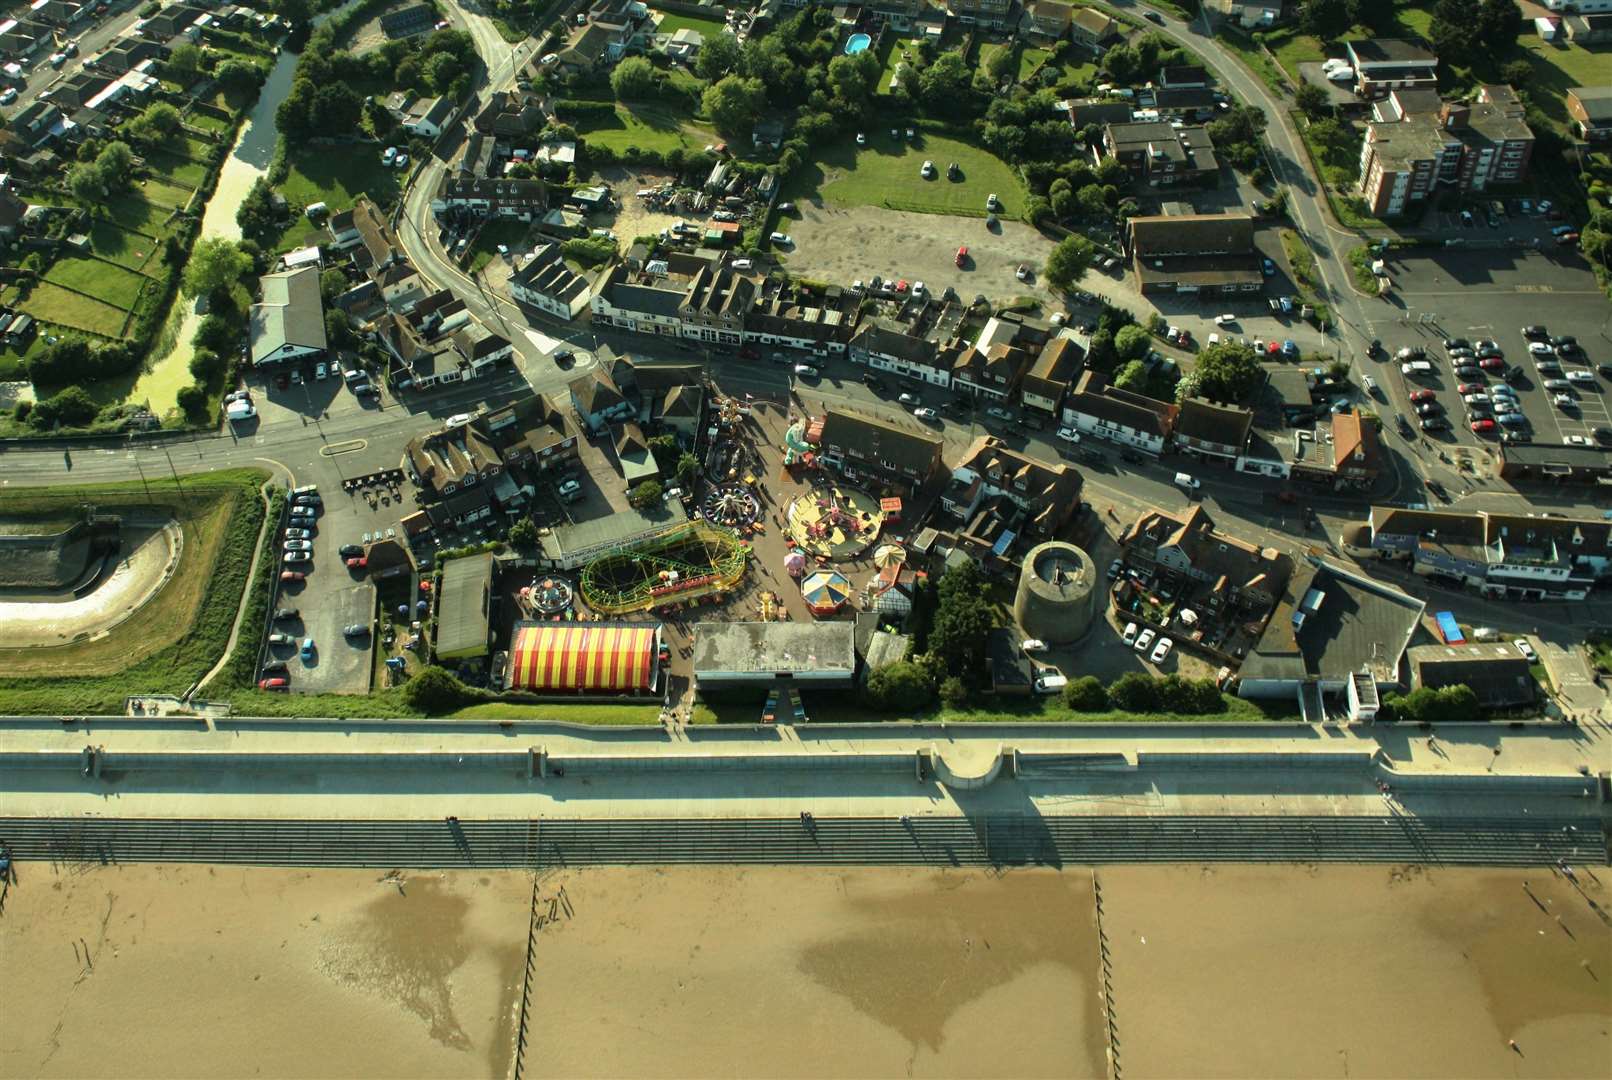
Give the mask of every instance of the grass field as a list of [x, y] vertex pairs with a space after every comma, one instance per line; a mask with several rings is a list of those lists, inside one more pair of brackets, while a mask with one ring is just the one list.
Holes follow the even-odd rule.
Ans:
[[48, 270], [46, 280], [85, 293], [99, 300], [126, 309], [133, 308], [147, 279], [142, 275], [104, 260], [89, 258], [60, 258]]
[[184, 208], [189, 202], [194, 190], [194, 186], [182, 186], [153, 178], [137, 182], [135, 190], [149, 202], [164, 208]]
[[177, 188], [182, 187], [193, 190], [201, 185], [205, 178], [207, 167], [201, 162], [177, 153], [162, 151], [152, 151], [145, 154], [145, 159], [154, 172], [158, 174]]
[[152, 259], [160, 255], [161, 245], [152, 238], [126, 230], [106, 219], [96, 219], [89, 228], [92, 250], [98, 256], [132, 270], [140, 270]]
[[43, 350], [46, 346], [41, 333], [32, 337], [27, 347], [19, 352], [14, 345], [8, 344], [0, 351], [0, 381], [21, 380], [27, 378], [23, 365], [28, 357]]
[[295, 214], [295, 222], [280, 239], [281, 248], [315, 242], [325, 234], [323, 226], [311, 223], [301, 211], [312, 203], [325, 202], [333, 213], [353, 207], [358, 195], [367, 193], [373, 201], [383, 205], [395, 199], [404, 172], [383, 166], [379, 154], [361, 148], [339, 152], [306, 149], [288, 151], [288, 175], [279, 188]]
[[[819, 198], [834, 206], [882, 206], [911, 211], [984, 217], [987, 194], [997, 193], [1003, 204], [1002, 217], [1019, 217], [1024, 207], [1024, 189], [1014, 170], [988, 152], [954, 139], [919, 130], [917, 141], [894, 143], [885, 127], [868, 130], [868, 145], [858, 148], [853, 138], [825, 148], [817, 161], [799, 170], [790, 180], [787, 198]], [[919, 178], [920, 166], [925, 159], [934, 161], [939, 177], [930, 181]], [[964, 172], [961, 182], [946, 180], [947, 165], [956, 161]]]
[[724, 24], [718, 21], [675, 13], [656, 11], [659, 19], [654, 30], [658, 34], [673, 34], [681, 29], [689, 29], [700, 33], [707, 39], [725, 32], [726, 28]]
[[170, 208], [156, 205], [137, 195], [125, 194], [105, 204], [107, 217], [118, 225], [126, 229], [152, 236], [164, 237], [171, 231], [167, 224], [170, 214]]
[[139, 617], [125, 621], [105, 638], [46, 650], [0, 650], [0, 708], [14, 714], [120, 713], [125, 696], [132, 693], [183, 693], [222, 653], [237, 611], [263, 513], [257, 490], [266, 475], [254, 470], [236, 470], [184, 479], [183, 496], [173, 481], [151, 480], [149, 498], [140, 483], [0, 491], [0, 512], [45, 513], [91, 501], [102, 510], [118, 507], [170, 509], [183, 523], [185, 542], [181, 565], [168, 586], [142, 608]]
[[618, 152], [630, 147], [637, 147], [662, 153], [678, 147], [690, 150], [699, 150], [717, 139], [713, 131], [698, 124], [681, 112], [648, 105], [618, 105], [613, 117], [590, 117], [578, 123], [578, 134], [585, 136], [590, 145], [606, 147]]
[[78, 329], [109, 338], [117, 338], [122, 335], [127, 316], [126, 310], [56, 286], [47, 281], [38, 284], [20, 306], [25, 311], [39, 319]]

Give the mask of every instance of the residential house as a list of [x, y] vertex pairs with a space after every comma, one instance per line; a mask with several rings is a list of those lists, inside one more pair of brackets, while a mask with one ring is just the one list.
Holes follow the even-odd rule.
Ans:
[[[1012, 18], [1014, 5], [1013, 0], [948, 0], [946, 7], [954, 20], [963, 25], [999, 30], [1007, 28]], [[921, 0], [911, 3], [894, 3], [889, 5], [897, 9], [897, 14], [891, 20], [894, 29], [904, 32], [920, 20], [922, 14], [929, 5]], [[901, 19], [906, 20], [907, 26], [899, 25]], [[890, 0], [880, 0], [886, 4]]]
[[648, 445], [648, 439], [637, 421], [629, 420], [614, 427], [612, 444], [618, 469], [625, 487], [630, 490], [643, 482], [661, 479], [660, 469]]
[[249, 318], [249, 348], [251, 361], [256, 366], [301, 360], [322, 355], [328, 346], [318, 268], [308, 268], [265, 275], [260, 280], [262, 300], [251, 306]]
[[1219, 404], [1194, 396], [1181, 403], [1174, 430], [1175, 446], [1184, 452], [1208, 461], [1234, 466], [1246, 446], [1253, 420], [1252, 410], [1233, 405]]
[[942, 442], [939, 436], [903, 420], [832, 406], [826, 409], [822, 422], [820, 441], [823, 463], [838, 470], [846, 479], [855, 482], [870, 482], [909, 491], [921, 488], [940, 475]]
[[1343, 42], [1348, 59], [1355, 73], [1354, 90], [1358, 96], [1369, 99], [1381, 97], [1396, 89], [1437, 89], [1437, 57], [1422, 42], [1402, 39], [1375, 38]]
[[407, 255], [384, 213], [365, 194], [360, 194], [351, 209], [333, 214], [327, 222], [327, 229], [332, 238], [331, 246], [338, 251], [354, 250], [353, 261], [356, 266], [372, 273], [407, 261]]
[[1590, 14], [1612, 12], [1612, 0], [1543, 0], [1544, 6], [1548, 9], [1555, 12], [1574, 12]]
[[402, 314], [386, 311], [372, 325], [369, 335], [386, 350], [392, 360], [392, 383], [400, 389], [412, 389], [419, 379], [422, 390], [436, 381], [434, 352], [423, 335], [408, 318]]
[[1099, 53], [1109, 45], [1119, 40], [1122, 35], [1122, 25], [1114, 18], [1093, 8], [1081, 7], [1072, 14], [1070, 25], [1070, 31], [1073, 41]]
[[1162, 117], [1187, 122], [1199, 122], [1212, 119], [1217, 109], [1216, 92], [1206, 87], [1161, 87], [1154, 90], [1152, 109]]
[[863, 320], [853, 333], [848, 344], [848, 353], [853, 362], [864, 363], [876, 370], [885, 371], [942, 387], [950, 387], [952, 363], [958, 350], [945, 348], [930, 338], [910, 332], [914, 327], [882, 317], [874, 317]]
[[1137, 448], [1156, 455], [1161, 453], [1173, 430], [1178, 412], [1177, 406], [1117, 388], [1109, 384], [1103, 374], [1089, 369], [1081, 375], [1074, 388], [1066, 397], [1063, 408], [1063, 422], [1085, 435]]
[[0, 236], [8, 240], [14, 240], [18, 234], [22, 220], [28, 209], [28, 204], [17, 196], [8, 188], [0, 188]]
[[614, 24], [591, 22], [575, 33], [563, 49], [558, 51], [553, 67], [564, 77], [573, 79], [591, 75], [612, 66], [625, 52], [634, 35], [630, 28]]
[[1115, 159], [1125, 166], [1134, 179], [1155, 187], [1189, 183], [1213, 183], [1218, 179], [1219, 163], [1206, 129], [1202, 127], [1176, 127], [1165, 120], [1104, 125], [1102, 157]]
[[506, 464], [540, 472], [562, 468], [579, 458], [579, 430], [571, 416], [547, 394], [534, 394], [487, 413], [473, 421], [485, 431]]
[[476, 377], [487, 373], [496, 363], [513, 358], [513, 344], [504, 336], [475, 321], [452, 332], [451, 339], [454, 349], [468, 373], [465, 377]]
[[81, 69], [52, 85], [50, 102], [67, 111], [85, 107], [106, 89], [114, 84], [110, 77]]
[[49, 26], [27, 19], [8, 18], [0, 21], [0, 56], [9, 59], [25, 57], [30, 54], [42, 44], [53, 40], [52, 30]]
[[744, 341], [766, 348], [790, 348], [809, 352], [816, 357], [845, 355], [856, 318], [858, 298], [833, 285], [820, 290], [799, 284], [789, 285], [766, 282], [744, 318]]
[[1153, 507], [1143, 513], [1120, 535], [1119, 542], [1126, 564], [1152, 572], [1154, 590], [1170, 589], [1181, 607], [1190, 609], [1211, 626], [1220, 625], [1229, 634], [1255, 639], [1281, 596], [1294, 568], [1291, 558], [1276, 548], [1257, 546], [1217, 530], [1211, 516], [1201, 503], [1171, 513]]
[[387, 38], [393, 40], [404, 39], [429, 32], [433, 29], [437, 21], [436, 13], [431, 4], [422, 3], [412, 5], [383, 14], [380, 19], [380, 29]]
[[1575, 45], [1583, 47], [1601, 44], [1612, 41], [1612, 14], [1579, 14], [1567, 14], [1562, 20], [1562, 28], [1568, 40]]
[[1204, 297], [1231, 296], [1261, 292], [1265, 288], [1260, 256], [1254, 245], [1254, 217], [1245, 213], [1216, 214], [1166, 214], [1131, 217], [1126, 225], [1126, 243], [1142, 293], [1195, 294]]
[[1024, 377], [1020, 387], [1021, 401], [1025, 408], [1044, 413], [1054, 418], [1059, 417], [1062, 403], [1071, 383], [1084, 367], [1085, 351], [1071, 336], [1060, 334], [1045, 345]]
[[704, 34], [687, 26], [678, 29], [668, 36], [663, 35], [658, 36], [658, 40], [662, 40], [660, 46], [664, 53], [675, 61], [688, 64], [693, 62], [704, 43]]
[[697, 437], [703, 410], [704, 391], [701, 386], [684, 384], [669, 387], [659, 398], [652, 418], [662, 426], [677, 432], [683, 445], [692, 445]]
[[62, 110], [49, 101], [36, 98], [21, 109], [11, 118], [7, 126], [12, 133], [30, 147], [37, 147], [52, 139], [54, 131], [64, 119]]
[[143, 61], [166, 58], [170, 50], [167, 44], [131, 36], [120, 39], [86, 64], [111, 74], [120, 75], [136, 69]]
[[492, 177], [495, 173], [495, 163], [498, 159], [496, 139], [492, 136], [472, 131], [450, 165], [451, 174], [462, 179], [482, 179]]
[[1286, 13], [1284, 0], [1206, 0], [1206, 8], [1245, 30], [1267, 29], [1282, 22]]
[[1059, 41], [1069, 36], [1075, 8], [1071, 4], [1054, 0], [1030, 0], [1025, 5], [1021, 29], [1029, 36], [1050, 41]]
[[187, 30], [207, 12], [201, 8], [182, 3], [168, 5], [137, 23], [135, 28], [140, 35], [156, 41], [167, 41]]
[[609, 374], [595, 367], [587, 373], [572, 380], [568, 383], [571, 403], [582, 423], [594, 434], [600, 434], [613, 423], [627, 420], [633, 413], [633, 408]]
[[1017, 328], [1013, 323], [994, 317], [989, 319], [972, 345], [961, 348], [953, 364], [950, 385], [975, 397], [997, 402], [1007, 402], [1016, 394], [1024, 374], [1031, 362], [1031, 355], [1017, 345]]
[[519, 257], [509, 281], [510, 292], [515, 300], [566, 321], [575, 319], [588, 309], [590, 297], [588, 280], [571, 270], [564, 261], [558, 244], [546, 243], [540, 245], [530, 253]]
[[412, 99], [396, 118], [400, 126], [412, 136], [433, 140], [440, 136], [457, 111], [453, 101], [447, 96]]
[[1237, 463], [1238, 471], [1261, 475], [1291, 479], [1296, 482], [1335, 491], [1367, 490], [1373, 486], [1383, 467], [1384, 455], [1376, 423], [1351, 412], [1325, 415], [1331, 419], [1312, 428], [1294, 428], [1278, 432], [1254, 431]]
[[468, 212], [480, 217], [517, 219], [526, 223], [541, 217], [548, 204], [547, 185], [539, 179], [518, 179], [509, 177], [487, 178], [451, 174], [445, 170], [440, 178], [431, 203], [433, 214], [440, 217], [451, 211]]
[[424, 501], [444, 499], [465, 489], [489, 483], [504, 470], [504, 463], [496, 445], [488, 436], [479, 417], [477, 421], [443, 429], [413, 438], [406, 444], [405, 456]]
[[1432, 91], [1394, 91], [1375, 109], [1376, 119], [1367, 123], [1361, 150], [1359, 190], [1374, 215], [1399, 215], [1421, 203], [1441, 187], [1462, 192], [1483, 191], [1492, 186], [1519, 183], [1526, 175], [1534, 141], [1521, 100], [1509, 86], [1480, 85], [1475, 103], [1444, 102]]
[[634, 332], [678, 337], [682, 334], [682, 309], [686, 288], [668, 284], [664, 275], [635, 275], [618, 263], [603, 271], [597, 281], [591, 302], [592, 320], [597, 324]]
[[544, 127], [545, 119], [541, 106], [541, 100], [537, 95], [519, 91], [495, 91], [475, 117], [473, 124], [476, 131], [484, 135], [506, 138], [513, 138], [532, 134]]
[[951, 480], [940, 496], [941, 508], [963, 521], [957, 533], [959, 545], [978, 561], [989, 566], [992, 559], [1006, 559], [1018, 542], [1036, 542], [1053, 537], [1076, 513], [1084, 480], [1074, 468], [1064, 463], [1048, 463], [1010, 449], [1001, 439], [989, 435], [979, 437], [951, 469]]
[[66, 27], [83, 19], [91, 11], [91, 5], [68, 0], [34, 0], [30, 5], [29, 17], [37, 21], [57, 27]]
[[1212, 84], [1206, 68], [1196, 65], [1161, 66], [1157, 79], [1157, 87], [1169, 89], [1208, 89]]
[[736, 346], [744, 340], [746, 318], [755, 300], [757, 289], [755, 280], [732, 269], [726, 261], [704, 263], [690, 280], [678, 309], [682, 336], [687, 339], [719, 344]]
[[1591, 142], [1603, 142], [1612, 141], [1612, 86], [1570, 88], [1566, 94], [1566, 110], [1573, 123], [1574, 132], [1581, 139]]

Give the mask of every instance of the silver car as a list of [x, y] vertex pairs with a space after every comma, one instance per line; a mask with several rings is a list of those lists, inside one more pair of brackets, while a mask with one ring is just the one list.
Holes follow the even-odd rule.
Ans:
[[311, 551], [313, 546], [310, 540], [303, 539], [287, 540], [284, 544], [284, 550], [287, 552], [304, 552]]

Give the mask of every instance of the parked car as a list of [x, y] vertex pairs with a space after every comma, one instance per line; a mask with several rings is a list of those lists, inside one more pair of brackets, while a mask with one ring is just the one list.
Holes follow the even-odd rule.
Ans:
[[819, 370], [814, 366], [807, 364], [796, 364], [793, 368], [794, 375], [801, 378], [814, 379], [819, 377]]
[[288, 691], [289, 679], [282, 677], [273, 677], [269, 678], [261, 679], [258, 684], [258, 689], [266, 691]]
[[310, 541], [298, 539], [285, 541], [283, 545], [283, 550], [287, 552], [307, 552], [312, 550], [312, 545]]
[[277, 621], [289, 620], [298, 618], [300, 614], [299, 609], [295, 607], [279, 608], [274, 612], [273, 619]]
[[1473, 420], [1469, 425], [1471, 430], [1476, 433], [1487, 433], [1492, 432], [1495, 428], [1496, 424], [1495, 420], [1488, 418]]
[[[1138, 626], [1135, 622], [1131, 622], [1126, 625], [1123, 634], [1123, 641], [1127, 646], [1131, 646], [1136, 640], [1138, 633]], [[1119, 566], [1119, 560], [1115, 560], [1115, 567]], [[1111, 573], [1111, 577], [1116, 575]]]
[[1029, 653], [1044, 652], [1047, 647], [1045, 642], [1040, 639], [1031, 638], [1021, 641], [1021, 648], [1024, 652]]
[[306, 580], [306, 573], [289, 569], [281, 571], [279, 579], [282, 584], [302, 582]]
[[936, 175], [936, 170], [932, 160], [926, 160], [922, 163], [920, 174], [923, 179], [933, 179]]
[[268, 661], [262, 665], [261, 674], [264, 678], [275, 673], [283, 673], [289, 670], [286, 661], [277, 659]]
[[347, 636], [362, 636], [369, 633], [370, 627], [366, 624], [354, 623], [344, 627], [343, 633]]
[[1173, 481], [1175, 485], [1189, 491], [1197, 490], [1201, 488], [1201, 481], [1198, 479], [1184, 472], [1177, 472], [1174, 477]]
[[1548, 356], [1553, 355], [1553, 350], [1550, 345], [1542, 341], [1530, 341], [1527, 347], [1529, 352], [1534, 355], [1539, 355]]
[[917, 407], [920, 403], [920, 398], [915, 394], [903, 392], [898, 397], [898, 403], [904, 405], [911, 407]]
[[794, 247], [794, 242], [788, 234], [781, 232], [772, 232], [769, 239], [774, 244], [787, 247]]
[[293, 643], [294, 639], [288, 634], [280, 632], [273, 632], [268, 635], [267, 639], [267, 643], [272, 646], [277, 645], [288, 645]]
[[1423, 432], [1440, 432], [1450, 430], [1451, 426], [1449, 420], [1440, 416], [1426, 418], [1420, 421], [1420, 426]]
[[295, 564], [311, 562], [311, 554], [306, 551], [293, 551], [283, 554], [283, 562], [287, 564]]
[[1049, 694], [1061, 692], [1067, 685], [1068, 681], [1067, 677], [1060, 673], [1044, 674], [1037, 677], [1035, 683], [1036, 693]]
[[1424, 389], [1413, 390], [1409, 395], [1409, 401], [1414, 404], [1436, 400], [1436, 392], [1430, 389]]
[[1137, 652], [1146, 653], [1155, 638], [1155, 632], [1150, 627], [1142, 630], [1140, 634], [1136, 639], [1133, 647]]
[[1525, 638], [1514, 639], [1512, 643], [1525, 658], [1531, 663], [1538, 663], [1538, 656], [1529, 642]]
[[313, 533], [311, 529], [292, 527], [287, 527], [284, 532], [285, 539], [297, 539], [304, 540], [311, 539]]
[[346, 567], [353, 570], [361, 570], [367, 568], [367, 557], [362, 556], [348, 557], [345, 561]]
[[300, 658], [305, 661], [313, 659], [315, 652], [315, 644], [314, 639], [310, 637], [306, 637], [302, 641], [299, 652]]
[[1566, 372], [1566, 377], [1570, 382], [1580, 384], [1596, 384], [1595, 374], [1585, 369], [1574, 369]]
[[[1123, 559], [1115, 558], [1110, 564], [1107, 573], [1108, 580], [1113, 580], [1117, 578], [1123, 567]], [[1130, 624], [1133, 632], [1136, 624]]]
[[1544, 339], [1549, 336], [1547, 328], [1543, 325], [1533, 325], [1523, 327], [1521, 331], [1524, 338], [1531, 339]]
[[1152, 653], [1150, 659], [1155, 664], [1162, 663], [1167, 657], [1173, 645], [1173, 640], [1167, 637], [1159, 639], [1159, 640]]
[[920, 407], [913, 410], [913, 414], [917, 419], [928, 422], [938, 422], [939, 418], [939, 414], [935, 409], [926, 407]]
[[954, 263], [957, 268], [964, 268], [969, 259], [969, 250], [967, 246], [963, 245], [958, 248], [954, 257]]
[[1072, 443], [1078, 443], [1080, 440], [1080, 434], [1074, 427], [1059, 427], [1056, 433], [1056, 437], [1060, 440]]

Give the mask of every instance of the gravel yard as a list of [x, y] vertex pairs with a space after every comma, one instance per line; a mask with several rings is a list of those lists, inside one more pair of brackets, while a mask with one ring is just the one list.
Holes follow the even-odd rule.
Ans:
[[[876, 275], [922, 281], [936, 293], [951, 285], [967, 300], [979, 292], [996, 299], [1024, 295], [1051, 302], [1054, 295], [1040, 284], [1040, 269], [1053, 244], [1028, 224], [1002, 220], [999, 232], [989, 231], [983, 219], [924, 214], [865, 207], [838, 209], [798, 202], [796, 215], [781, 215], [775, 228], [788, 233], [795, 241], [793, 249], [774, 248], [792, 274], [845, 284]], [[1015, 280], [1015, 266], [1027, 262], [1033, 271], [1028, 282]], [[955, 252], [966, 244], [970, 257], [961, 270], [954, 265]]]

